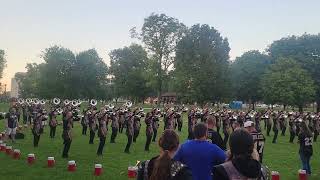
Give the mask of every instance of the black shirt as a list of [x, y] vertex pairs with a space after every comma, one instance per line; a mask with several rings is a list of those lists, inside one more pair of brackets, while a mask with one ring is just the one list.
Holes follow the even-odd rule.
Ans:
[[212, 144], [216, 144], [219, 147], [224, 150], [226, 150], [226, 146], [225, 148], [222, 138], [219, 133], [212, 129], [208, 129], [208, 140], [211, 141]]
[[300, 133], [298, 137], [299, 139], [300, 146], [299, 151], [299, 153], [303, 153], [306, 156], [312, 156], [313, 152], [313, 148], [312, 145], [313, 141], [313, 137], [311, 136], [307, 136], [306, 134]]

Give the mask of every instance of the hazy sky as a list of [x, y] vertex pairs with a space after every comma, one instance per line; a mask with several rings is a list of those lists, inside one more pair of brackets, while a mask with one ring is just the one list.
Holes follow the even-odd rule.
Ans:
[[141, 27], [144, 18], [153, 12], [164, 13], [177, 19], [189, 26], [197, 23], [208, 24], [219, 30], [223, 36], [228, 38], [231, 49], [230, 55], [232, 60], [246, 51], [254, 49], [264, 50], [272, 41], [290, 35], [300, 35], [306, 32], [316, 34], [320, 32], [320, 1], [316, 0], [222, 0], [160, 0], [156, 1], [150, 0], [117, 0], [111, 1], [99, 0], [0, 0], [0, 49], [5, 49], [7, 64], [2, 81], [10, 86], [10, 80], [16, 72], [25, 71], [25, 65], [29, 62], [41, 62], [40, 54], [46, 48], [58, 44], [77, 52], [92, 48], [96, 48], [101, 57], [108, 63], [108, 53], [113, 49], [129, 45], [133, 41], [129, 35], [129, 29], [134, 26]]

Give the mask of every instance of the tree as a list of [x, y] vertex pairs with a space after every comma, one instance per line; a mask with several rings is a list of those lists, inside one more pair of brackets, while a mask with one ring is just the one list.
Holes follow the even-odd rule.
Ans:
[[176, 89], [180, 97], [184, 97], [186, 101], [192, 102], [196, 101], [200, 103], [203, 103], [207, 101], [219, 101], [227, 96], [227, 87], [230, 85], [229, 82], [228, 70], [229, 62], [228, 63], [230, 49], [227, 38], [222, 38], [218, 31], [208, 25], [200, 25], [198, 24], [191, 27], [186, 34], [177, 45], [175, 62], [174, 63], [174, 80]]
[[27, 98], [38, 97], [39, 95], [39, 86], [40, 72], [40, 68], [43, 67], [43, 64], [37, 65], [39, 64], [33, 63], [31, 64], [27, 64], [26, 66], [27, 72], [25, 73], [16, 73], [15, 75], [15, 79], [16, 79], [19, 86], [19, 96], [23, 98]]
[[135, 31], [135, 28], [131, 29], [131, 34], [136, 37], [139, 35], [139, 37], [150, 52], [153, 57], [150, 59], [155, 60], [155, 63], [151, 63], [152, 67], [151, 72], [153, 72], [157, 80], [156, 88], [158, 92], [158, 97], [160, 97], [163, 90], [163, 82], [167, 82], [166, 81], [170, 66], [172, 65], [174, 58], [174, 54], [177, 42], [181, 39], [186, 29], [185, 25], [181, 23], [176, 19], [168, 16], [164, 14], [156, 14], [152, 13], [149, 17], [145, 18], [140, 34]]
[[76, 55], [68, 49], [58, 46], [53, 46], [46, 49], [42, 54], [42, 58], [44, 59], [44, 63], [38, 65], [36, 64], [29, 64], [27, 67], [27, 72], [25, 76], [18, 75], [18, 80], [21, 81], [21, 87], [24, 97], [33, 96], [31, 97], [52, 98], [56, 97], [65, 98], [106, 98], [109, 92], [107, 88], [107, 66], [99, 56], [95, 49], [91, 49], [81, 52]]
[[280, 59], [268, 69], [263, 78], [261, 84], [265, 102], [272, 104], [278, 103], [286, 105], [298, 106], [301, 113], [304, 105], [309, 102], [313, 102], [316, 91], [316, 88], [314, 82], [308, 72], [301, 67], [301, 65], [294, 60], [286, 58]]
[[113, 81], [115, 90], [117, 93], [117, 97], [123, 97], [141, 101], [147, 96], [149, 90], [147, 86], [146, 75], [146, 68], [147, 68], [146, 64], [148, 60], [146, 52], [141, 45], [133, 44], [128, 47], [113, 50], [109, 55], [110, 55], [111, 62], [110, 71], [115, 80]]
[[0, 48], [0, 77], [1, 79], [3, 75], [3, 71], [6, 66], [6, 63], [5, 54], [4, 50], [1, 50]]
[[305, 34], [301, 36], [292, 36], [281, 39], [273, 42], [267, 50], [272, 58], [274, 64], [277, 60], [281, 60], [281, 57], [291, 58], [293, 60], [299, 63], [311, 76], [317, 86], [316, 97], [315, 99], [317, 103], [317, 111], [320, 112], [320, 70], [319, 72], [320, 66], [320, 34], [316, 35]]
[[235, 61], [231, 64], [231, 68], [233, 85], [233, 90], [235, 97], [241, 100], [248, 101], [252, 103], [254, 110], [254, 103], [262, 99], [260, 88], [261, 88], [260, 83], [261, 79], [267, 68], [270, 63], [270, 59], [269, 56], [263, 54], [256, 50], [246, 52], [241, 56], [236, 58]]

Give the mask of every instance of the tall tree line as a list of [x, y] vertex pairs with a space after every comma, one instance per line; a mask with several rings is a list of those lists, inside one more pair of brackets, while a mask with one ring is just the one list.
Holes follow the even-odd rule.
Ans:
[[[227, 38], [222, 36], [218, 30], [208, 24], [198, 24], [188, 27], [175, 18], [162, 14], [152, 14], [144, 19], [144, 23], [138, 28], [134, 27], [130, 31], [132, 37], [138, 40], [138, 44], [132, 44], [128, 46], [112, 50], [109, 54], [110, 60], [109, 68], [93, 48], [89, 50], [76, 54], [64, 47], [54, 46], [43, 51], [42, 56], [44, 63], [38, 64], [28, 64], [26, 75], [17, 75], [22, 89], [20, 94], [25, 97], [30, 96], [36, 96], [51, 98], [56, 96], [68, 98], [97, 98], [102, 99], [121, 98], [130, 99], [134, 101], [142, 101], [147, 97], [159, 97], [165, 92], [176, 92], [180, 102], [189, 103], [197, 102], [203, 104], [210, 102], [228, 102], [232, 100], [240, 100], [253, 105], [258, 102], [296, 106], [301, 109], [307, 104], [315, 101], [320, 105], [320, 55], [320, 35], [313, 35], [305, 34], [301, 36], [290, 36], [275, 41], [263, 52], [253, 50], [246, 52], [231, 62], [229, 55], [230, 48]], [[112, 78], [112, 84], [108, 84], [107, 77]]]

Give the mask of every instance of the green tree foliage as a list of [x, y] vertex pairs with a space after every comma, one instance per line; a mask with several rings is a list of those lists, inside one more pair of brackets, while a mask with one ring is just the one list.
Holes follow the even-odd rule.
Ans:
[[274, 64], [272, 64], [263, 77], [261, 85], [263, 94], [265, 101], [271, 104], [279, 103], [280, 104], [296, 106], [302, 111], [303, 106], [307, 103], [313, 101], [316, 92], [316, 88], [314, 82], [307, 71], [302, 68], [299, 63], [294, 60], [286, 58], [281, 58]]
[[251, 102], [254, 106], [254, 103], [262, 99], [260, 88], [260, 84], [261, 79], [267, 68], [270, 63], [270, 59], [269, 56], [263, 54], [256, 50], [246, 52], [241, 56], [236, 58], [234, 62], [231, 65], [233, 88], [234, 95], [237, 99], [246, 101]]
[[274, 62], [278, 60], [282, 57], [290, 58], [295, 61], [299, 63], [304, 69], [308, 71], [315, 82], [316, 86], [317, 86], [316, 99], [318, 105], [317, 110], [318, 112], [320, 109], [320, 70], [319, 72], [320, 66], [320, 34], [315, 35], [305, 34], [301, 36], [292, 36], [281, 39], [273, 42], [267, 50], [272, 58]]
[[227, 39], [222, 37], [218, 31], [208, 25], [200, 25], [198, 24], [191, 27], [186, 34], [177, 45], [175, 62], [174, 63], [174, 76], [173, 80], [177, 91], [180, 97], [183, 97], [190, 102], [196, 101], [200, 103], [203, 103], [207, 101], [218, 101], [227, 95], [227, 87], [230, 85], [229, 80], [228, 71], [229, 61], [228, 63], [230, 49]]
[[33, 96], [47, 98], [59, 97], [64, 98], [106, 98], [107, 94], [107, 66], [97, 54], [96, 50], [92, 49], [81, 52], [76, 55], [68, 49], [57, 46], [46, 48], [42, 55], [44, 63], [38, 65], [36, 64], [27, 64], [27, 72], [25, 76], [21, 75], [17, 75], [17, 78], [20, 84], [22, 96], [26, 97]]
[[6, 66], [6, 61], [5, 54], [4, 50], [1, 50], [0, 48], [0, 77], [1, 79], [3, 75], [3, 71]]
[[149, 17], [145, 18], [140, 34], [136, 32], [134, 28], [130, 30], [133, 37], [138, 35], [146, 47], [150, 52], [153, 60], [155, 60], [148, 65], [152, 68], [149, 75], [156, 78], [156, 83], [150, 83], [155, 86], [155, 90], [156, 88], [159, 96], [160, 96], [163, 90], [163, 82], [167, 82], [168, 76], [169, 71], [174, 59], [174, 54], [177, 42], [181, 39], [186, 29], [185, 25], [181, 23], [176, 19], [168, 16], [164, 14], [156, 14], [152, 13]]
[[142, 46], [136, 44], [132, 44], [131, 46], [113, 50], [109, 55], [111, 60], [110, 72], [114, 79], [113, 83], [117, 97], [129, 98], [133, 100], [142, 100], [148, 95], [149, 91], [147, 84], [147, 65], [148, 59], [146, 51], [144, 50]]
[[43, 64], [39, 64], [33, 63], [31, 64], [27, 64], [26, 67], [27, 72], [25, 73], [16, 73], [15, 78], [17, 81], [20, 88], [19, 91], [20, 96], [24, 98], [33, 97], [37, 97], [39, 94], [39, 88], [40, 72], [40, 68], [43, 67]]

